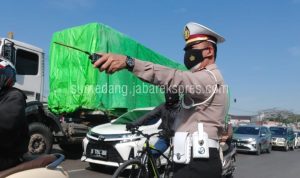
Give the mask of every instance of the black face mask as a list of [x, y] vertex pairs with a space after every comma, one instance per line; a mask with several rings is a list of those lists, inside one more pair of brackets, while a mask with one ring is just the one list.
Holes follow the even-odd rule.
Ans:
[[204, 60], [204, 58], [202, 54], [202, 51], [208, 48], [203, 48], [205, 49], [189, 49], [185, 50], [184, 61], [184, 63], [187, 69], [189, 69], [189, 70]]

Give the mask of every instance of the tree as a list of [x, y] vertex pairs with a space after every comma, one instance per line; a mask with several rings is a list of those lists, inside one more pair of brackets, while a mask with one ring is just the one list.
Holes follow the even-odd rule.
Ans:
[[259, 111], [258, 113], [258, 117], [260, 120], [260, 121], [264, 120], [265, 121], [275, 121], [285, 123], [296, 123], [297, 119], [297, 118], [300, 119], [300, 118], [297, 117], [296, 116], [292, 111], [288, 110], [273, 108], [269, 109], [267, 109]]

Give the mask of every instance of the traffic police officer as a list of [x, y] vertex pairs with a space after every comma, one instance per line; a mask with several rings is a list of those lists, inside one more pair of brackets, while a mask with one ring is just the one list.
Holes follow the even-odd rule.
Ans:
[[102, 56], [93, 66], [98, 67], [100, 71], [105, 71], [108, 73], [113, 73], [119, 70], [126, 68], [142, 80], [155, 85], [166, 87], [170, 87], [173, 89], [183, 89], [184, 93], [184, 98], [182, 104], [183, 108], [179, 112], [174, 124], [175, 131], [182, 132], [188, 132], [192, 134], [198, 130], [197, 123], [203, 123], [204, 131], [208, 134], [209, 142], [209, 158], [205, 159], [199, 158], [192, 158], [189, 164], [175, 164], [175, 170], [174, 177], [193, 177], [214, 178], [221, 177], [222, 167], [218, 149], [219, 149], [218, 141], [222, 133], [227, 104], [227, 90], [225, 86], [223, 78], [215, 63], [217, 52], [217, 44], [225, 41], [224, 38], [212, 30], [198, 23], [190, 22], [184, 28], [184, 37], [186, 44], [184, 49], [185, 51], [184, 62], [186, 66], [190, 71], [182, 71], [155, 64], [137, 59], [134, 59], [129, 56], [114, 54], [102, 54]]

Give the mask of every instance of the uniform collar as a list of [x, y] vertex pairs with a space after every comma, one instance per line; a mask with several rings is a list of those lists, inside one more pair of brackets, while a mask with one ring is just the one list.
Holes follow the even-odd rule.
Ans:
[[217, 65], [214, 63], [215, 64], [211, 64], [202, 69], [198, 69], [197, 71], [194, 72], [205, 70], [203, 69], [212, 70], [217, 69]]
[[212, 70], [217, 69], [217, 65], [214, 63], [215, 64], [211, 64], [205, 67], [205, 69], [210, 70]]
[[214, 63], [215, 64], [211, 64], [202, 69], [197, 69], [199, 70], [193, 71], [196, 72], [201, 71], [205, 69], [208, 70], [212, 70], [217, 69], [217, 65]]

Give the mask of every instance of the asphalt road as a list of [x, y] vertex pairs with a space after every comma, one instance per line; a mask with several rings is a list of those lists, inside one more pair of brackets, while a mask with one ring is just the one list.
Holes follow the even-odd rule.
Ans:
[[[295, 151], [291, 151], [287, 152], [277, 150], [273, 150], [271, 154], [264, 153], [258, 156], [251, 154], [239, 153], [237, 156], [237, 167], [233, 178], [300, 178], [300, 149], [296, 149]], [[69, 172], [70, 178], [109, 178], [113, 172], [113, 170], [107, 169], [103, 169], [99, 171], [93, 171], [89, 168], [89, 164], [80, 161], [80, 155], [75, 155], [73, 156], [69, 156], [66, 161], [61, 165]]]
[[296, 149], [295, 151], [291, 151], [287, 152], [278, 150], [274, 150], [270, 153], [272, 154], [264, 153], [258, 156], [249, 154], [238, 154], [237, 159], [237, 165], [236, 169], [235, 178], [300, 178], [300, 149]]

